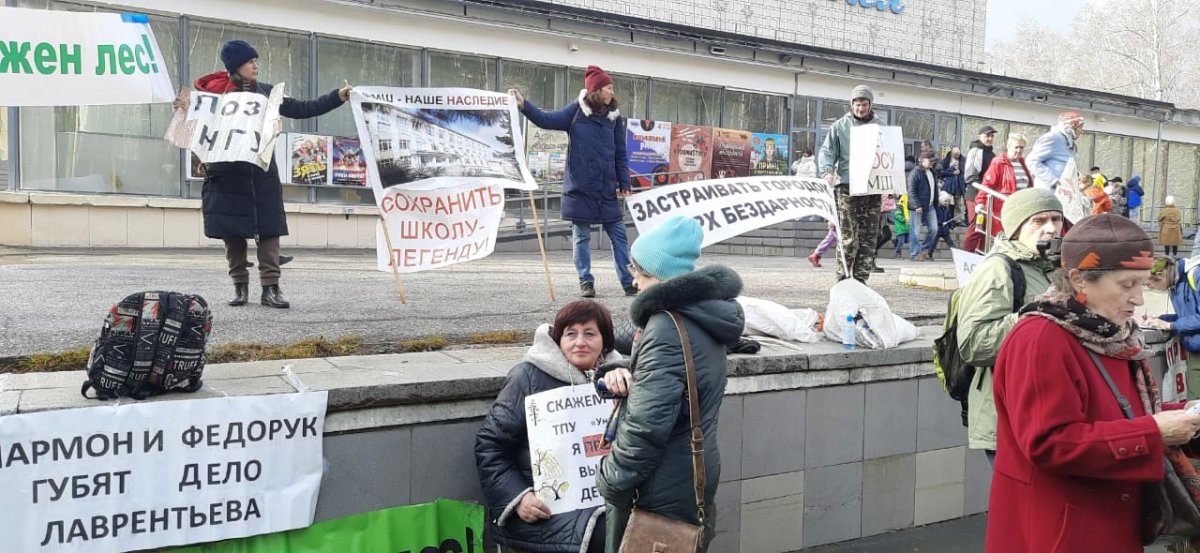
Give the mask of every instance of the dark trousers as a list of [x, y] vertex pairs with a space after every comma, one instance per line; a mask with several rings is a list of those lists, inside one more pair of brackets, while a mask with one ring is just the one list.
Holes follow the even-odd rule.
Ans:
[[[260, 285], [264, 286], [277, 285], [280, 279], [279, 257], [280, 253], [280, 237], [264, 237], [257, 240], [257, 255]], [[247, 265], [247, 255], [248, 247], [246, 239], [224, 239], [225, 250], [229, 268], [229, 274], [235, 284], [249, 283], [249, 273]]]

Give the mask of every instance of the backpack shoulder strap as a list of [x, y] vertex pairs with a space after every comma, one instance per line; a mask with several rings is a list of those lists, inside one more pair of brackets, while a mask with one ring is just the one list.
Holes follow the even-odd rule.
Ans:
[[1026, 285], [1026, 278], [1023, 270], [1017, 261], [1007, 256], [1000, 254], [1006, 261], [1010, 273], [1010, 277], [1013, 283], [1013, 312], [1019, 312], [1021, 308], [1025, 305]]
[[1198, 291], [1198, 286], [1195, 270], [1200, 266], [1200, 257], [1195, 257], [1185, 260], [1184, 267], [1187, 278], [1187, 280], [1193, 291]]

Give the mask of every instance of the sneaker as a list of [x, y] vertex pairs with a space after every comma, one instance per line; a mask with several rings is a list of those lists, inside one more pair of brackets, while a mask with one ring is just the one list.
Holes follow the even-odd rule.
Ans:
[[896, 249], [894, 258], [899, 259], [902, 257], [902, 254], [900, 250], [897, 250]]
[[623, 288], [626, 296], [635, 296], [639, 294], [639, 290], [635, 285], [631, 285]]
[[292, 261], [294, 258], [293, 256], [281, 255], [279, 258], [279, 265], [281, 266], [286, 264]]
[[871, 272], [874, 273], [884, 273], [885, 271], [883, 268], [876, 266], [872, 268]]
[[812, 266], [817, 268], [821, 267], [820, 257], [814, 253], [807, 257], [807, 258]]
[[587, 298], [591, 298], [595, 297], [594, 283], [590, 281], [586, 281], [581, 283], [580, 287], [581, 289], [581, 297]]

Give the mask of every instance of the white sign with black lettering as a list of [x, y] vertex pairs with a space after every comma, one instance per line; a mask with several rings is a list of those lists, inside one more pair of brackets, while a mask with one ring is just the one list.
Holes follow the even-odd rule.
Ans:
[[25, 552], [118, 552], [206, 542], [284, 531], [308, 526], [312, 522], [322, 475], [322, 438], [327, 392], [166, 401], [0, 416], [0, 535], [5, 536], [4, 550]]
[[906, 194], [907, 185], [905, 180], [903, 135], [900, 127], [875, 125], [856, 126], [851, 128], [851, 144], [849, 158], [849, 191], [852, 196], [888, 194]]
[[525, 404], [534, 492], [555, 514], [604, 505], [604, 501], [595, 490], [595, 479], [601, 458], [609, 452], [609, 447], [601, 447], [602, 438], [612, 410], [611, 402], [600, 398], [591, 384], [561, 387], [525, 397]]
[[164, 138], [176, 146], [191, 151], [204, 163], [234, 162], [239, 161], [252, 163], [265, 170], [270, 166], [275, 142], [281, 131], [280, 107], [282, 103], [285, 83], [278, 83], [272, 88], [269, 98], [254, 92], [232, 92], [221, 95], [198, 91], [185, 91], [182, 95], [187, 104], [184, 109], [175, 111]]
[[699, 222], [704, 230], [703, 246], [714, 244], [763, 227], [807, 216], [815, 215], [838, 225], [837, 209], [832, 190], [826, 181], [819, 179], [783, 176], [758, 176], [754, 177], [694, 181], [655, 188], [629, 196], [626, 202], [639, 233], [643, 234], [653, 229], [671, 216], [678, 215], [693, 218]]
[[953, 262], [957, 273], [957, 281], [959, 287], [963, 286], [985, 256], [959, 249], [951, 248]]

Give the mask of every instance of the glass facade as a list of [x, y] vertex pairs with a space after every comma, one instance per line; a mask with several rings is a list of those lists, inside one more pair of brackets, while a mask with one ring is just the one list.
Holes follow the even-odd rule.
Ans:
[[[151, 14], [150, 19], [172, 81], [188, 87], [200, 76], [224, 69], [217, 56], [222, 43], [235, 37], [252, 43], [259, 52], [263, 82], [286, 83], [288, 97], [310, 99], [349, 83], [388, 86], [464, 87], [503, 91], [514, 87], [539, 106], [551, 110], [575, 99], [583, 85], [584, 69], [316, 35], [307, 32], [264, 29], [230, 22]], [[12, 188], [111, 194], [199, 197], [199, 181], [182, 182], [184, 154], [161, 139], [172, 114], [169, 104], [0, 109], [0, 189], [7, 181], [12, 166], [20, 165], [20, 182], [11, 182]], [[847, 101], [799, 96], [791, 97], [709, 85], [613, 73], [614, 86], [624, 116], [772, 133], [791, 133], [793, 160], [806, 150], [818, 151], [827, 128], [851, 108]], [[1088, 132], [1079, 141], [1078, 165], [1084, 170], [1096, 163], [1110, 176], [1143, 175], [1150, 207], [1160, 203], [1169, 190], [1193, 220], [1200, 200], [1196, 190], [1200, 177], [1200, 147], [1193, 144], [1165, 144], [1160, 152], [1156, 140]], [[880, 123], [901, 126], [909, 153], [928, 139], [942, 155], [956, 144], [966, 149], [980, 126], [991, 125], [997, 129], [996, 147], [1001, 150], [1009, 133], [1020, 132], [1033, 141], [1050, 127], [878, 104], [874, 109]], [[369, 191], [357, 188], [288, 185], [284, 192], [286, 201], [333, 203], [374, 203]], [[312, 120], [285, 120], [284, 132], [310, 132], [335, 136], [356, 136], [351, 110], [347, 106]], [[64, 10], [119, 11], [106, 6], [95, 7], [84, 0], [18, 0], [20, 7]], [[19, 117], [20, 136], [9, 136], [9, 124], [13, 115]]]

